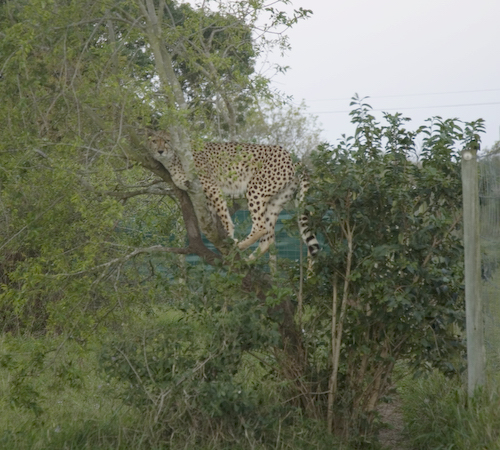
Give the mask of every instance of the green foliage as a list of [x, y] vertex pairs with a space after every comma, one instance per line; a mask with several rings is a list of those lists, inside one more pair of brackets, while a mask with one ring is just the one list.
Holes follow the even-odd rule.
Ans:
[[[241, 282], [240, 276], [214, 273], [202, 300], [191, 300], [189, 309], [169, 309], [166, 315], [150, 316], [147, 323], [142, 321], [132, 331], [129, 327], [123, 336], [117, 336], [104, 347], [101, 357], [101, 365], [108, 375], [124, 383], [126, 402], [138, 408], [150, 417], [151, 423], [176, 441], [199, 445], [211, 439], [221, 443], [228, 442], [236, 443], [246, 441], [259, 442], [269, 440], [266, 436], [285, 415], [286, 409], [268, 402], [264, 397], [257, 374], [252, 374], [250, 380], [240, 376], [247, 352], [266, 352], [270, 345], [277, 345], [280, 339], [276, 324], [270, 321], [265, 307], [260, 306], [254, 296], [236, 296]], [[270, 375], [256, 363], [255, 368], [264, 378]]]
[[62, 339], [52, 338], [16, 338], [2, 337], [0, 343], [0, 447], [7, 449], [61, 449], [68, 448], [77, 449], [100, 448], [112, 449], [141, 448], [145, 433], [134, 428], [140, 418], [133, 415], [129, 409], [109, 395], [109, 391], [119, 388], [106, 383], [97, 375], [95, 355], [91, 348], [84, 349], [74, 342], [66, 342]]
[[[190, 124], [205, 128], [216, 121], [219, 106], [217, 98], [223, 89], [235, 102], [235, 109], [239, 116], [235, 120], [240, 123], [244, 117], [244, 113], [253, 102], [251, 94], [254, 86], [253, 80], [256, 52], [252, 35], [252, 28], [231, 12], [210, 12], [194, 9], [187, 4], [176, 5], [169, 1], [168, 8], [172, 19], [171, 27], [178, 31], [170, 34], [168, 45], [174, 54], [173, 63], [183, 90], [189, 97], [193, 114]], [[175, 50], [181, 39], [186, 50], [181, 53]], [[227, 46], [228, 41], [238, 42], [237, 46]], [[222, 124], [227, 133], [228, 124]], [[184, 39], [187, 34], [190, 39]]]
[[[54, 347], [11, 349], [1, 359], [5, 375], [5, 400], [18, 414], [31, 419], [33, 427], [6, 426], [4, 445], [57, 448], [98, 445], [100, 431], [114, 433], [116, 422], [93, 424], [89, 415], [71, 416], [77, 425], [60, 427], [61, 417], [55, 418], [47, 386], [64, 386], [70, 390], [96, 393], [83, 382], [89, 372], [81, 369], [81, 360], [61, 356], [67, 347], [77, 356], [79, 344], [85, 357], [92, 358], [96, 336], [101, 336], [125, 360], [129, 358], [134, 366], [103, 365], [121, 380], [115, 387], [116, 398], [123, 396], [141, 413], [153, 412], [156, 403], [150, 401], [187, 376], [181, 384], [195, 394], [198, 383], [204, 391], [185, 407], [196, 419], [198, 405], [202, 419], [213, 417], [226, 436], [236, 428], [239, 440], [256, 422], [264, 434], [287, 415], [280, 412], [275, 420], [272, 411], [280, 410], [280, 403], [262, 408], [265, 401], [258, 382], [250, 386], [241, 374], [249, 368], [249, 352], [263, 352], [262, 360], [269, 365], [269, 349], [279, 345], [278, 324], [267, 318], [267, 309], [253, 295], [239, 295], [243, 276], [235, 272], [205, 273], [202, 282], [193, 280], [195, 270], [187, 266], [182, 256], [155, 252], [158, 245], [184, 247], [186, 238], [178, 202], [168, 196], [173, 192], [152, 173], [157, 165], [148, 163], [140, 127], [178, 124], [205, 136], [226, 136], [242, 125], [258, 96], [269, 96], [268, 80], [254, 73], [254, 58], [275, 43], [252, 33], [263, 12], [269, 20], [264, 30], [288, 27], [309, 12], [299, 9], [290, 18], [278, 10], [278, 4], [264, 6], [263, 2], [235, 2], [200, 8], [172, 1], [154, 3], [161, 31], [149, 27], [146, 2], [112, 1], [75, 2], [38, 0], [0, 3], [1, 120], [4, 125], [0, 150], [0, 328], [7, 336], [54, 343]], [[150, 366], [137, 359], [140, 332], [127, 334], [136, 316], [150, 317], [168, 304], [186, 308], [180, 316], [195, 323], [175, 328], [144, 327]], [[152, 367], [156, 381], [133, 396], [125, 381], [134, 382], [126, 369], [136, 368], [142, 378]], [[155, 410], [185, 436], [187, 430], [178, 417], [162, 409]], [[203, 429], [194, 439], [210, 441], [210, 429]], [[159, 38], [166, 61], [159, 61], [155, 38]], [[133, 433], [126, 433], [130, 446], [140, 448]], [[36, 441], [45, 421], [47, 438]], [[173, 388], [173, 398], [176, 402], [183, 393]], [[158, 424], [144, 420], [144, 429]], [[27, 437], [23, 444], [17, 436], [23, 432]], [[75, 412], [87, 401], [81, 398]], [[237, 422], [248, 416], [247, 425]], [[201, 368], [186, 376], [203, 361]], [[161, 360], [152, 359], [160, 351]]]
[[[154, 2], [156, 16], [148, 15], [144, 2], [105, 1], [26, 0], [0, 3], [1, 120], [4, 125], [0, 150], [0, 327], [10, 340], [1, 351], [2, 406], [23, 418], [24, 428], [7, 417], [0, 439], [4, 447], [33, 448], [125, 448], [160, 448], [171, 442], [193, 443], [198, 448], [318, 448], [335, 445], [322, 423], [333, 409], [335, 432], [369, 437], [375, 404], [391, 384], [392, 367], [402, 357], [420, 372], [434, 366], [445, 372], [459, 373], [456, 355], [462, 352], [463, 309], [460, 228], [460, 181], [457, 148], [477, 142], [481, 123], [466, 124], [462, 130], [456, 121], [437, 118], [415, 131], [409, 131], [402, 115], [385, 115], [385, 125], [380, 125], [360, 100], [351, 116], [357, 132], [334, 147], [324, 146], [316, 155], [309, 201], [311, 214], [327, 243], [303, 292], [307, 300], [294, 324], [292, 303], [298, 278], [287, 285], [278, 280], [273, 288], [258, 269], [233, 261], [231, 266], [204, 272], [199, 280], [179, 255], [155, 253], [155, 245], [182, 246], [186, 238], [178, 203], [152, 173], [157, 173], [140, 141], [140, 127], [174, 125], [205, 138], [244, 135], [249, 130], [271, 130], [277, 138], [290, 133], [284, 123], [305, 126], [293, 109], [283, 115], [257, 114], [255, 98], [271, 97], [267, 80], [254, 73], [255, 59], [273, 43], [265, 37], [254, 39], [257, 24], [267, 31], [290, 26], [310, 12], [300, 9], [290, 17], [262, 1], [218, 3], [219, 9], [193, 7], [176, 1]], [[340, 353], [334, 386], [332, 356], [332, 286], [338, 294], [334, 316]], [[95, 368], [94, 351], [110, 380], [103, 391]], [[59, 391], [73, 398], [62, 408], [68, 419], [55, 411]], [[94, 401], [106, 410], [93, 423]], [[254, 289], [242, 289], [249, 271]], [[153, 16], [159, 19], [159, 32], [147, 22]], [[326, 392], [335, 397], [330, 412]], [[15, 345], [24, 335], [30, 344]], [[278, 47], [286, 48], [286, 40], [278, 39]]]
[[43, 343], [35, 342], [30, 349], [27, 357], [21, 358], [17, 355], [4, 351], [0, 358], [0, 367], [4, 370], [10, 372], [9, 389], [9, 393], [6, 397], [11, 407], [25, 408], [31, 411], [38, 417], [42, 414], [43, 410], [39, 402], [40, 395], [33, 385], [33, 381], [43, 370], [46, 353]]
[[[273, 374], [272, 357], [253, 346], [252, 354], [245, 352], [233, 353], [229, 344], [201, 367], [196, 363], [216, 346], [206, 336], [204, 326], [210, 324], [213, 312], [203, 318], [197, 312], [166, 308], [157, 308], [136, 315], [133, 321], [123, 326], [123, 332], [102, 338], [107, 342], [103, 350], [97, 342], [82, 347], [75, 342], [54, 338], [2, 338], [0, 345], [0, 447], [8, 449], [130, 449], [172, 448], [231, 449], [287, 449], [305, 449], [336, 448], [336, 440], [325, 432], [321, 422], [307, 419], [299, 410], [282, 401], [282, 392], [287, 392], [286, 385]], [[17, 375], [31, 370], [34, 376], [28, 379], [37, 396], [28, 397], [38, 403], [38, 413], [27, 403], [28, 389], [24, 389], [24, 400], [15, 386]], [[154, 380], [145, 372], [141, 373], [142, 385], [135, 374], [130, 373], [130, 366], [121, 353], [115, 362], [106, 358], [119, 348], [143, 352], [146, 344], [146, 354], [125, 353], [138, 371], [148, 366]], [[249, 305], [243, 301], [244, 305], [233, 317], [240, 317], [244, 323], [239, 328], [256, 330], [259, 326], [251, 316], [259, 310], [251, 307], [248, 314], [242, 311]], [[246, 331], [238, 332], [236, 326], [228, 326], [224, 332], [226, 337], [242, 342], [250, 338]], [[277, 337], [275, 327], [270, 330], [256, 331], [257, 335], [267, 334], [260, 341], [261, 346]], [[108, 373], [123, 379], [119, 381], [110, 376], [105, 379], [98, 369], [98, 357]], [[164, 395], [163, 407], [150, 400], [160, 394]], [[174, 356], [178, 357], [175, 367], [168, 366]], [[162, 366], [160, 357], [165, 355], [167, 364]], [[35, 354], [43, 356], [35, 364]], [[168, 381], [181, 381], [178, 387]], [[172, 342], [167, 336], [183, 340]], [[128, 367], [120, 367], [120, 362], [125, 362]], [[153, 340], [143, 341], [147, 336]]]
[[461, 218], [461, 179], [457, 147], [468, 144], [468, 135], [481, 130], [481, 122], [466, 125], [464, 133], [456, 121], [436, 118], [416, 131], [406, 130], [406, 119], [399, 114], [384, 114], [385, 125], [378, 124], [367, 105], [355, 98], [352, 120], [357, 127], [354, 137], [344, 138], [337, 147], [324, 147], [315, 154], [315, 186], [308, 203], [315, 206], [311, 211], [328, 244], [329, 250], [322, 253], [310, 288], [312, 331], [307, 344], [323, 368], [318, 375], [326, 385], [327, 374], [332, 370], [327, 356], [331, 338], [326, 332], [331, 315], [332, 284], [337, 286], [338, 298], [334, 319], [343, 330], [339, 343], [341, 347], [334, 408], [337, 414], [357, 426], [371, 421], [377, 400], [391, 386], [391, 374], [395, 362], [404, 357], [418, 373], [435, 366], [446, 373], [458, 373], [464, 368], [456, 363], [463, 350], [462, 333], [464, 323], [463, 284], [463, 253], [460, 230]]
[[185, 245], [185, 229], [178, 204], [167, 196], [169, 191], [130, 159], [131, 153], [139, 160], [148, 156], [130, 136], [138, 134], [138, 126], [179, 123], [206, 136], [225, 136], [229, 128], [242, 121], [256, 98], [268, 94], [267, 81], [254, 74], [254, 60], [257, 54], [274, 44], [263, 36], [260, 40], [253, 37], [252, 30], [263, 13], [270, 19], [267, 30], [280, 25], [292, 25], [297, 18], [307, 16], [307, 11], [298, 11], [289, 19], [279, 12], [278, 4], [264, 8], [262, 2], [238, 2], [215, 9], [194, 7], [174, 1], [165, 2], [156, 12], [162, 19], [163, 41], [171, 57], [171, 68], [186, 100], [183, 107], [171, 100], [173, 85], [166, 85], [160, 74], [167, 63], [161, 65], [153, 56], [151, 36], [141, 17], [141, 2], [116, 1], [74, 2], [37, 0], [1, 3], [0, 8], [0, 50], [1, 84], [0, 119], [4, 125], [0, 150], [0, 326], [3, 331], [22, 333], [68, 332], [79, 335], [85, 327], [92, 332], [106, 320], [113, 320], [132, 303], [141, 302], [152, 293], [143, 281], [180, 274], [172, 263], [180, 261], [176, 256], [151, 257], [146, 253], [129, 260], [128, 256], [140, 247], [162, 244], [175, 247]]
[[244, 142], [252, 142], [270, 145], [280, 145], [299, 158], [309, 154], [319, 146], [321, 142], [320, 138], [321, 130], [317, 123], [317, 118], [307, 113], [306, 105], [302, 102], [299, 106], [289, 105], [286, 100], [276, 101], [262, 101], [258, 109], [251, 109], [247, 114], [245, 122], [238, 130], [238, 139]]
[[425, 449], [449, 449], [466, 450], [474, 448], [489, 449], [497, 449], [500, 444], [500, 415], [498, 406], [500, 401], [500, 394], [497, 387], [490, 389], [482, 389], [477, 391], [473, 398], [469, 398], [463, 382], [460, 378], [450, 379], [435, 371], [426, 376], [416, 380], [410, 377], [404, 379], [399, 383], [399, 389], [403, 402], [403, 411], [411, 444], [414, 448]]

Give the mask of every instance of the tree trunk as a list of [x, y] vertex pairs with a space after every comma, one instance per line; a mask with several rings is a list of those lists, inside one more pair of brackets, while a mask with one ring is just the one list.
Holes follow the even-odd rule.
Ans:
[[[227, 236], [218, 218], [213, 216], [207, 205], [206, 197], [203, 190], [195, 169], [189, 133], [180, 124], [169, 129], [171, 135], [173, 148], [179, 158], [185, 174], [188, 180], [188, 193], [192, 203], [200, 229], [215, 246], [225, 254], [229, 248], [223, 242]], [[147, 25], [145, 31], [152, 49], [160, 81], [165, 93], [169, 108], [178, 112], [188, 111], [188, 107], [181, 86], [173, 69], [172, 58], [164, 44], [163, 34], [161, 24], [162, 4], [157, 11], [152, 0], [143, 0], [139, 5], [140, 9], [146, 20]]]

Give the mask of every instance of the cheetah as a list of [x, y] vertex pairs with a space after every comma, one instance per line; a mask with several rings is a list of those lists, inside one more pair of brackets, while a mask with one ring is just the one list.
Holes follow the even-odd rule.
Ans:
[[[211, 212], [219, 217], [228, 235], [234, 240], [234, 225], [229, 212], [225, 196], [236, 198], [246, 195], [248, 206], [252, 220], [252, 227], [249, 235], [237, 245], [242, 251], [260, 239], [259, 246], [260, 254], [264, 254], [275, 241], [275, 227], [279, 214], [287, 202], [291, 200], [299, 187], [298, 200], [302, 203], [308, 188], [308, 183], [304, 176], [298, 174], [290, 154], [280, 146], [270, 145], [227, 143], [214, 143], [206, 142], [201, 149], [193, 152], [194, 163]], [[170, 135], [166, 132], [153, 132], [148, 140], [154, 158], [162, 163], [170, 173], [176, 186], [184, 190], [188, 189], [187, 180], [179, 159], [170, 144]], [[299, 226], [302, 238], [307, 246], [309, 256], [313, 257], [319, 252], [319, 243], [308, 227], [308, 217], [304, 212], [299, 219]]]

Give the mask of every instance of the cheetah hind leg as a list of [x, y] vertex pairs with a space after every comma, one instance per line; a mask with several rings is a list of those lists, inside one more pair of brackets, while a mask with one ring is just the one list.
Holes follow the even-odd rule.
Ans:
[[274, 230], [266, 230], [266, 232], [260, 239], [259, 247], [249, 256], [249, 260], [254, 260], [258, 258], [260, 256], [266, 253], [274, 242], [275, 234], [274, 235]]
[[238, 244], [239, 249], [245, 249], [260, 239], [259, 248], [252, 255], [252, 259], [256, 259], [256, 253], [263, 254], [268, 251], [269, 247], [274, 241], [275, 235], [274, 231], [279, 214], [283, 208], [284, 204], [291, 198], [296, 187], [296, 183], [292, 182], [271, 194], [265, 197], [260, 198], [260, 202], [256, 202], [255, 193], [265, 191], [266, 186], [266, 182], [261, 180], [254, 180], [254, 182], [248, 186], [247, 197], [248, 204], [252, 220], [252, 228], [250, 233], [246, 239]]
[[250, 246], [258, 240], [264, 235], [268, 232], [267, 231], [264, 227], [259, 229], [253, 225], [250, 234], [242, 241], [238, 243], [238, 247], [240, 250], [244, 250]]
[[[259, 247], [254, 251], [250, 257], [251, 259], [255, 259], [259, 256], [267, 252], [272, 245], [275, 244], [275, 229], [279, 214], [283, 207], [283, 200], [281, 195], [277, 195], [268, 203], [265, 214], [264, 221], [265, 222], [266, 232], [260, 239]], [[269, 265], [272, 273], [276, 271], [277, 263], [277, 255], [275, 253], [269, 256]]]
[[[260, 240], [259, 247], [249, 256], [248, 260], [255, 260], [259, 257], [265, 253], [269, 251], [269, 249], [275, 242], [275, 234], [274, 229], [270, 229]], [[277, 255], [275, 251], [269, 253], [269, 266], [272, 276], [277, 272]]]
[[[265, 216], [266, 202], [262, 201], [261, 205], [254, 209], [255, 210], [250, 209], [250, 213], [252, 220], [252, 227], [250, 232], [248, 236], [242, 241], [238, 243], [238, 247], [240, 250], [244, 250], [249, 247], [267, 233], [267, 230], [262, 219]], [[249, 203], [249, 208], [253, 207]]]
[[258, 240], [260, 239], [260, 243], [258, 248], [252, 255], [252, 259], [256, 259], [256, 253], [264, 254], [268, 250], [270, 245], [274, 242], [274, 230], [279, 212], [281, 208], [273, 199], [269, 203], [263, 202], [262, 206], [254, 211], [251, 211], [252, 221], [252, 228], [248, 237], [237, 245], [242, 250], [247, 248]]

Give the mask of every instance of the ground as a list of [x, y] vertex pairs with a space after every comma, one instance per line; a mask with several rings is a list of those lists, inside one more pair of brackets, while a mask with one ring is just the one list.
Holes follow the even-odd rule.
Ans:
[[404, 426], [403, 415], [401, 409], [401, 399], [396, 394], [390, 403], [383, 403], [379, 406], [378, 410], [381, 416], [381, 421], [389, 426], [381, 430], [379, 436], [380, 441], [384, 448], [388, 450], [401, 450], [408, 449], [407, 440], [403, 432]]

